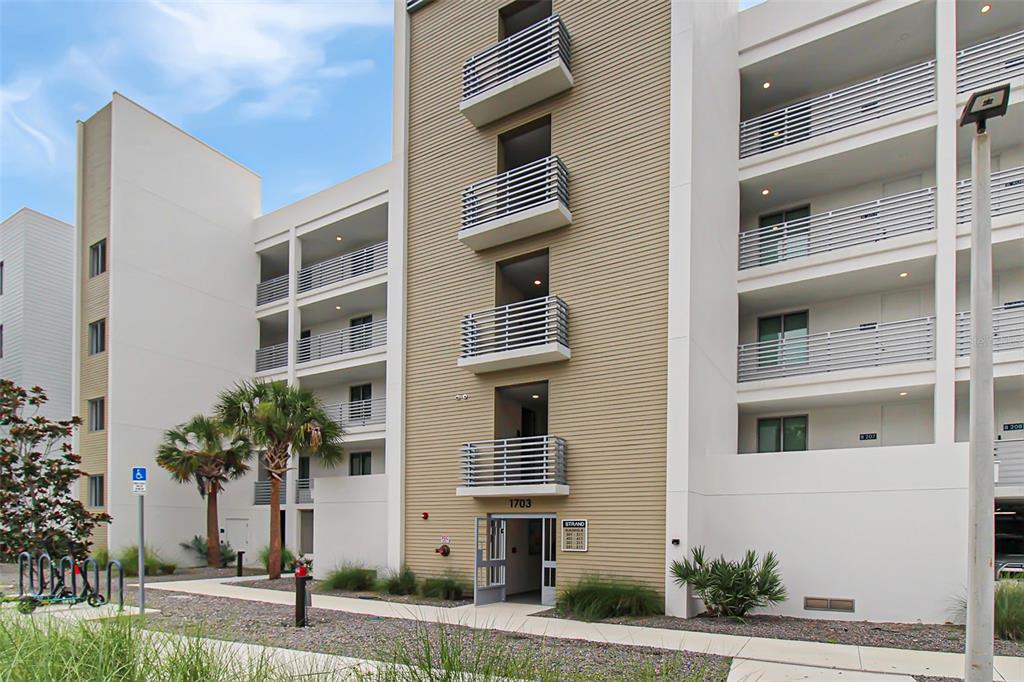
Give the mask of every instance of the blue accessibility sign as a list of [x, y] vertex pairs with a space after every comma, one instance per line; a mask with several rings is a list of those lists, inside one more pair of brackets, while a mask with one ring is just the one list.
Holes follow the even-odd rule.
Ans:
[[147, 471], [145, 467], [132, 467], [132, 481], [139, 482], [145, 482], [147, 479]]

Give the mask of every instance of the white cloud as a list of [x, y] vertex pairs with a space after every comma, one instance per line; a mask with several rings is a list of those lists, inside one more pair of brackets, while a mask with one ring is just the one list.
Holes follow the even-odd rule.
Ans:
[[374, 62], [368, 59], [364, 59], [347, 63], [339, 64], [335, 64], [319, 68], [316, 72], [318, 76], [326, 78], [343, 78], [366, 73], [370, 71], [374, 68]]

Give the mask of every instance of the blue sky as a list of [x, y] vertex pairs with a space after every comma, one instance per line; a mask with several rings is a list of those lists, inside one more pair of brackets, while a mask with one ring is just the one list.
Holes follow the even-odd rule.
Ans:
[[387, 161], [390, 157], [392, 4], [387, 0], [363, 0], [292, 3], [240, 2], [177, 3], [143, 0], [120, 2], [57, 2], [0, 0], [0, 218], [26, 205], [69, 222], [74, 218], [75, 120], [87, 118], [106, 103], [115, 90], [136, 101], [262, 175], [264, 211], [272, 210]]

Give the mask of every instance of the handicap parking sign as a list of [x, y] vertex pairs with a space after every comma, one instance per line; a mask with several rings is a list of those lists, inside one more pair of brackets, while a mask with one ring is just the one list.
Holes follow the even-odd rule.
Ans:
[[147, 479], [147, 471], [145, 467], [132, 467], [132, 482], [145, 482]]

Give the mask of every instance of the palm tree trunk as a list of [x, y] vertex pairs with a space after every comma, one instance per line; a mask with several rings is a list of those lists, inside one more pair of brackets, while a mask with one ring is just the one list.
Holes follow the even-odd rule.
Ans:
[[207, 536], [208, 558], [208, 566], [219, 568], [221, 564], [217, 498], [218, 492], [217, 487], [214, 483], [207, 492]]
[[270, 532], [268, 566], [269, 579], [278, 579], [281, 574], [281, 552], [282, 548], [281, 537], [280, 496], [281, 480], [274, 475], [271, 475], [270, 508]]

